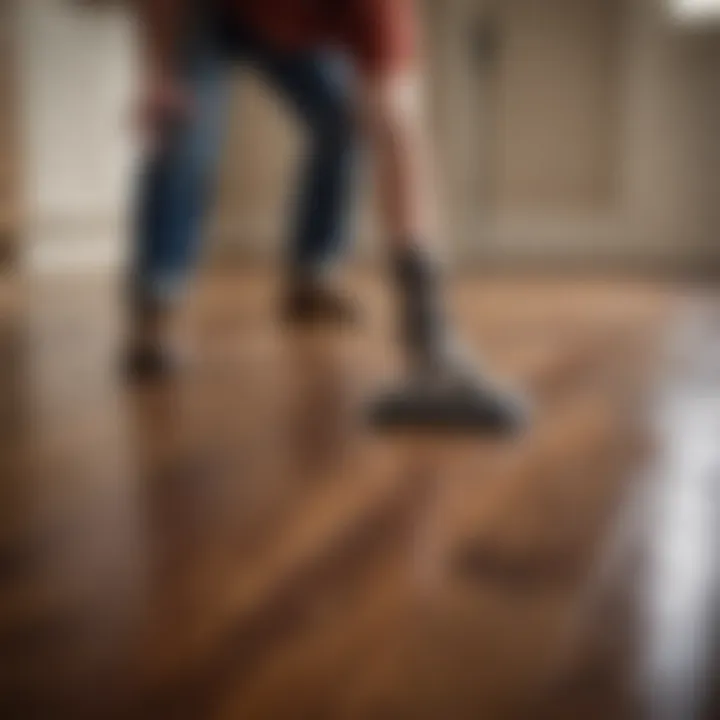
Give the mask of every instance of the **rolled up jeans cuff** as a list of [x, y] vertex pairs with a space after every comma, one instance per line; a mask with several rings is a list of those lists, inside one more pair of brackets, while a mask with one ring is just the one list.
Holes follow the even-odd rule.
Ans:
[[140, 277], [133, 275], [130, 280], [129, 287], [129, 297], [132, 308], [139, 312], [170, 309], [181, 303], [186, 293], [187, 287], [187, 280], [182, 273], [166, 273], [149, 277]]

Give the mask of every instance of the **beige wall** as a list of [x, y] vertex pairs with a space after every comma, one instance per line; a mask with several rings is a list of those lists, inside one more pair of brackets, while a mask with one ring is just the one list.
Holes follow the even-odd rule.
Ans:
[[[720, 31], [680, 29], [671, 22], [661, 0], [576, 0], [574, 10], [563, 0], [453, 0], [446, 6], [455, 17], [443, 41], [448, 49], [445, 56], [447, 143], [452, 160], [454, 241], [460, 255], [486, 260], [601, 260], [700, 265], [720, 257], [720, 248], [714, 239], [718, 219], [714, 191], [720, 180], [716, 132], [720, 103]], [[453, 39], [476, 18], [499, 7], [501, 19], [512, 26], [499, 32], [500, 58], [479, 69], [466, 61], [467, 47]], [[552, 167], [553, 156], [558, 155], [558, 167]]]
[[[498, 0], [429, 0], [431, 21], [427, 27], [436, 70], [434, 95], [439, 122], [450, 237], [458, 255], [487, 260], [584, 260], [603, 259], [695, 264], [720, 255], [714, 236], [718, 218], [713, 193], [720, 182], [716, 132], [720, 94], [720, 33], [685, 31], [672, 26], [661, 0], [501, 0], [501, 10], [511, 23], [509, 59], [488, 78], [468, 61], [469, 28], [486, 7], [497, 6]], [[223, 229], [221, 247], [258, 251], [277, 247], [284, 206], [298, 152], [297, 138], [273, 101], [256, 102], [257, 88], [252, 86], [239, 104], [234, 138], [225, 171], [218, 223]], [[361, 235], [375, 234], [367, 211], [361, 211]]]
[[[517, 48], [496, 67], [470, 63], [469, 31], [478, 15], [501, 0], [426, 0], [432, 76], [432, 109], [438, 133], [449, 242], [460, 257], [487, 260], [637, 259], [650, 262], [702, 263], [720, 256], [714, 233], [720, 219], [715, 193], [720, 183], [717, 132], [720, 106], [720, 31], [680, 31], [664, 15], [664, 0], [502, 0], [500, 7], [514, 25], [505, 46]], [[14, 4], [20, 9], [19, 64], [23, 105], [23, 200], [27, 207], [26, 246], [68, 264], [118, 259], [126, 245], [123, 225], [131, 151], [126, 126], [130, 89], [132, 46], [127, 20], [118, 10], [80, 11], [65, 0], [23, 0]], [[303, 140], [276, 96], [250, 75], [240, 74], [209, 247], [219, 255], [275, 253], [282, 244]], [[366, 167], [356, 233], [366, 248], [376, 235]]]
[[500, 214], [583, 214], [607, 211], [615, 202], [618, 154], [619, 60], [621, 23], [620, 0], [519, 0], [495, 2], [498, 31], [496, 57], [488, 62], [498, 89], [496, 101], [483, 97], [483, 87], [478, 87], [478, 103], [488, 102], [496, 116], [496, 134], [487, 141], [496, 145], [494, 153], [486, 158], [480, 153], [477, 163], [490, 162], [495, 176], [494, 201]]
[[625, 133], [626, 158], [623, 169], [625, 210], [639, 252], [659, 252], [673, 256], [718, 257], [720, 246], [716, 239], [718, 223], [716, 192], [720, 178], [720, 158], [717, 128], [720, 115], [720, 32], [684, 31], [665, 23], [656, 5], [650, 0], [639, 0], [630, 14], [628, 22], [628, 43], [633, 49], [627, 71]]

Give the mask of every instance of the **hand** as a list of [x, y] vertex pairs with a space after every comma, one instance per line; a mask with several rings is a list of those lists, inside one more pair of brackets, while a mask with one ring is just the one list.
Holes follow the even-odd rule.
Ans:
[[192, 102], [189, 93], [182, 80], [170, 73], [152, 73], [145, 82], [140, 94], [136, 112], [136, 122], [143, 137], [151, 149], [155, 149], [163, 143], [172, 129], [189, 118], [192, 108]]

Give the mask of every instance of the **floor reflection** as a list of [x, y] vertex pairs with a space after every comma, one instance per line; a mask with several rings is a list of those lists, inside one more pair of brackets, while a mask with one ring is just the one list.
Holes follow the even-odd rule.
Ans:
[[[715, 539], [717, 522], [718, 346], [704, 314], [716, 301], [704, 298], [677, 317], [667, 311], [679, 303], [678, 291], [630, 283], [465, 283], [456, 298], [460, 321], [494, 367], [503, 368], [534, 392], [541, 407], [535, 429], [519, 443], [411, 435], [377, 438], [362, 421], [363, 399], [393, 372], [387, 322], [372, 320], [370, 330], [337, 335], [288, 332], [273, 321], [269, 279], [260, 273], [205, 286], [194, 319], [199, 361], [192, 373], [156, 387], [128, 387], [115, 366], [121, 326], [115, 294], [100, 283], [49, 284], [32, 295], [23, 312], [0, 318], [0, 500], [0, 716], [11, 718], [298, 718], [530, 718], [536, 720], [710, 718], [715, 683], [717, 583]], [[677, 328], [681, 334], [669, 373], [660, 341]], [[372, 308], [383, 308], [377, 284], [366, 283]], [[648, 416], [657, 419], [656, 443], [648, 443]]]
[[717, 676], [717, 643], [720, 638], [720, 565], [718, 561], [720, 517], [720, 334], [704, 307], [690, 304], [680, 318], [669, 349], [671, 361], [657, 401], [656, 416], [660, 450], [652, 471], [656, 488], [650, 512], [650, 547], [647, 585], [644, 590], [644, 614], [647, 633], [643, 671], [648, 712], [652, 720], [692, 720], [710, 717], [710, 705]]

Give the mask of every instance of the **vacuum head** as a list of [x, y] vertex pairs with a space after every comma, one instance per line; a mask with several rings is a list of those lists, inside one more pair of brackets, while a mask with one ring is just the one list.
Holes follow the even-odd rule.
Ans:
[[415, 380], [383, 393], [369, 404], [369, 421], [375, 428], [385, 431], [399, 430], [466, 431], [504, 435], [517, 435], [529, 426], [530, 414], [528, 403], [512, 392], [483, 382], [436, 382]]

